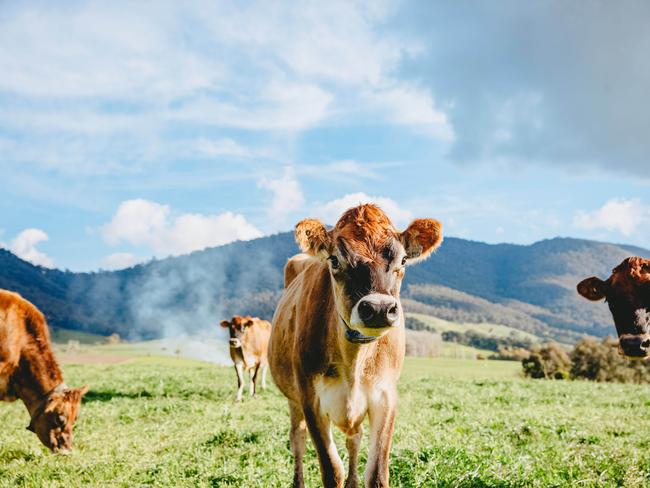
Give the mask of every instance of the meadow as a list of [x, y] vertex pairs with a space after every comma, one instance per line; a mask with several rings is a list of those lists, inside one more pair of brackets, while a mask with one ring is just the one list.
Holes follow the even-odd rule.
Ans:
[[[75, 450], [71, 456], [52, 455], [42, 447], [35, 436], [25, 429], [29, 416], [21, 403], [0, 404], [0, 486], [149, 486], [262, 487], [289, 486], [292, 476], [292, 460], [288, 445], [288, 416], [285, 400], [273, 385], [255, 398], [234, 403], [235, 376], [231, 368], [185, 359], [135, 354], [132, 349], [114, 346], [110, 348], [94, 347], [95, 364], [75, 364], [74, 358], [67, 358], [63, 367], [68, 385], [90, 384], [75, 432]], [[400, 404], [391, 461], [391, 486], [419, 487], [622, 486], [650, 486], [650, 391], [647, 386], [578, 382], [525, 380], [520, 377], [520, 365], [514, 362], [408, 358], [400, 384]], [[318, 462], [309, 442], [305, 472], [308, 486], [320, 486]], [[343, 438], [337, 433], [336, 438], [340, 453], [345, 453]], [[364, 441], [360, 465], [363, 470], [367, 445]]]

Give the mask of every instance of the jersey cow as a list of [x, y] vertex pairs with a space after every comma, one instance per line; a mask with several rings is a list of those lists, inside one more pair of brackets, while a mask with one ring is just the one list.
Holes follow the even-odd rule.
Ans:
[[244, 387], [244, 369], [250, 373], [250, 395], [255, 396], [257, 376], [260, 369], [262, 374], [262, 389], [266, 389], [266, 373], [268, 366], [268, 347], [271, 330], [271, 324], [267, 321], [257, 318], [234, 316], [231, 321], [222, 321], [221, 326], [229, 330], [229, 343], [230, 355], [235, 367], [238, 382], [237, 401], [241, 400]]
[[401, 371], [405, 350], [404, 320], [399, 296], [406, 265], [425, 258], [442, 243], [441, 223], [430, 219], [417, 219], [403, 232], [399, 233], [380, 207], [366, 204], [347, 210], [330, 231], [318, 220], [307, 219], [298, 223], [295, 230], [296, 240], [303, 253], [290, 259], [285, 268], [285, 289], [274, 316], [269, 353], [270, 367], [274, 381], [288, 400], [291, 420], [290, 443], [295, 462], [293, 486], [304, 486], [302, 464], [307, 429], [313, 441], [319, 458], [323, 484], [327, 487], [343, 486], [344, 468], [333, 441], [330, 426], [333, 422], [346, 436], [349, 462], [346, 486], [358, 486], [357, 461], [364, 418], [369, 417], [370, 440], [365, 477], [366, 486], [388, 486], [389, 457], [395, 420], [397, 397], [396, 384]]
[[9, 401], [22, 400], [30, 414], [31, 420], [28, 429], [36, 434], [44, 445], [55, 452], [68, 453], [72, 447], [72, 430], [78, 414], [81, 398], [87, 392], [88, 386], [74, 389], [68, 388], [63, 381], [61, 371], [52, 352], [47, 324], [44, 317], [36, 307], [16, 293], [0, 290], [0, 400]]
[[611, 276], [606, 280], [602, 280], [596, 277], [587, 278], [578, 284], [577, 289], [580, 295], [590, 300], [595, 301], [606, 299], [614, 321], [619, 338], [619, 349], [626, 356], [632, 358], [647, 358], [650, 354], [650, 260], [639, 257], [629, 257], [614, 269]]

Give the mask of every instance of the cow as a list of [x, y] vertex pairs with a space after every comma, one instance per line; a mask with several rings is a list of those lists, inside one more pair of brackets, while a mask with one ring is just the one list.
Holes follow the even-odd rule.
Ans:
[[268, 366], [268, 347], [271, 330], [271, 324], [267, 321], [257, 318], [234, 316], [231, 321], [223, 320], [220, 325], [229, 330], [229, 345], [230, 355], [236, 371], [238, 386], [236, 400], [241, 402], [244, 386], [244, 369], [250, 373], [250, 396], [254, 396], [256, 392], [256, 384], [259, 370], [261, 369], [262, 377], [261, 385], [262, 389], [266, 389], [266, 374]]
[[619, 351], [629, 358], [648, 358], [650, 354], [650, 260], [639, 257], [628, 257], [612, 271], [611, 275], [606, 281], [593, 276], [580, 282], [577, 286], [578, 293], [589, 300], [596, 301], [606, 299], [613, 318], [619, 339]]
[[349, 460], [346, 487], [358, 486], [357, 463], [365, 416], [369, 417], [369, 452], [365, 475], [366, 486], [389, 486], [389, 454], [395, 422], [397, 395], [396, 387], [405, 354], [404, 318], [399, 296], [406, 265], [420, 261], [430, 255], [442, 242], [442, 225], [434, 219], [417, 219], [403, 232], [397, 231], [388, 217], [377, 205], [364, 204], [347, 210], [330, 231], [316, 219], [304, 219], [295, 227], [295, 238], [303, 253], [290, 258], [285, 268], [285, 289], [274, 314], [269, 353], [269, 361], [273, 380], [288, 400], [290, 415], [290, 445], [294, 460], [294, 486], [303, 487], [303, 458], [308, 430], [318, 455], [323, 485], [327, 487], [343, 487], [344, 468], [333, 441], [331, 430], [332, 423], [345, 434]]
[[47, 323], [42, 313], [30, 302], [22, 298], [19, 294], [0, 289], [0, 400], [9, 401], [22, 400], [28, 411], [31, 419], [28, 429], [36, 434], [41, 442], [52, 451], [64, 454], [71, 452], [73, 436], [72, 431], [79, 412], [81, 400], [88, 390], [88, 385], [77, 388], [68, 388], [64, 382], [61, 371], [52, 351]]

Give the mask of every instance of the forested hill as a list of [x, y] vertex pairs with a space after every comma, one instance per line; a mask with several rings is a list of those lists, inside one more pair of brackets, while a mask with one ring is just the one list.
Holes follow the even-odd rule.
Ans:
[[[19, 292], [43, 310], [52, 326], [105, 334], [116, 332], [125, 337], [144, 338], [193, 332], [215, 326], [221, 318], [237, 313], [249, 313], [270, 318], [281, 290], [283, 264], [297, 249], [291, 233], [283, 233], [254, 240], [198, 251], [188, 255], [154, 261], [128, 269], [114, 272], [76, 273], [51, 270], [31, 265], [5, 250], [0, 250], [0, 287]], [[527, 246], [504, 244], [494, 245], [448, 237], [438, 252], [428, 260], [408, 269], [403, 296], [406, 310], [426, 313], [450, 320], [499, 323], [535, 333], [540, 336], [569, 340], [583, 333], [602, 335], [614, 332], [609, 313], [605, 304], [590, 304], [577, 295], [574, 287], [582, 278], [593, 275], [607, 277], [615, 265], [629, 255], [650, 256], [650, 251], [634, 247], [566, 238], [546, 240]]]

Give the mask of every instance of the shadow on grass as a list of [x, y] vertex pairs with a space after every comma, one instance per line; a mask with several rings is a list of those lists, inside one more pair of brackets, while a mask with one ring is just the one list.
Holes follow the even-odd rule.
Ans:
[[107, 402], [113, 399], [137, 399], [160, 398], [173, 398], [186, 400], [189, 399], [200, 399], [222, 401], [232, 396], [231, 391], [203, 389], [189, 390], [178, 390], [172, 389], [168, 391], [158, 392], [154, 392], [146, 389], [142, 389], [134, 391], [121, 391], [112, 389], [96, 390], [89, 390], [83, 398], [83, 403], [100, 402]]
[[128, 392], [112, 390], [89, 390], [83, 398], [83, 403], [98, 402], [108, 402], [115, 398], [137, 399], [146, 398], [153, 398], [155, 395], [147, 390], [143, 390], [132, 392]]

